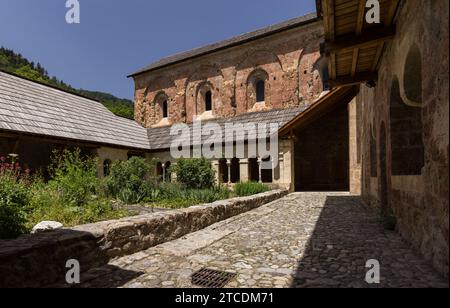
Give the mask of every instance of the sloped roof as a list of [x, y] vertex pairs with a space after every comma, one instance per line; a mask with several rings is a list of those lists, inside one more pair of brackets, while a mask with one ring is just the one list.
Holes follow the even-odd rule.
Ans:
[[[273, 123], [278, 124], [279, 129], [296, 117], [299, 114], [308, 109], [305, 107], [295, 107], [297, 108], [292, 108], [259, 112], [249, 113], [226, 119], [222, 118], [201, 122], [203, 127], [209, 123], [217, 124], [221, 127], [222, 135], [222, 142], [225, 142], [225, 128], [227, 124], [255, 124], [257, 128], [259, 124], [267, 124], [266, 129], [266, 137], [270, 136], [269, 124]], [[171, 136], [171, 127], [152, 128], [148, 129], [148, 136], [151, 141], [150, 146], [150, 150], [165, 150], [170, 148], [172, 142], [176, 136]], [[236, 134], [236, 138], [240, 137], [244, 140], [254, 140], [258, 137], [262, 137], [254, 134], [249, 134], [245, 131], [241, 131]], [[194, 126], [193, 124], [188, 124], [189, 130], [192, 139]], [[203, 136], [202, 143], [211, 137], [208, 134], [207, 136]], [[194, 142], [191, 141], [193, 145], [199, 145]]]
[[132, 77], [143, 73], [181, 62], [215, 52], [224, 49], [229, 48], [271, 35], [317, 21], [317, 13], [311, 13], [306, 15], [292, 19], [251, 32], [247, 33], [225, 40], [188, 51], [180, 53], [167, 57], [161, 59], [129, 75], [128, 77]]
[[[34, 135], [60, 138], [98, 144], [123, 147], [135, 149], [158, 151], [170, 149], [172, 142], [176, 136], [171, 136], [171, 126], [145, 129], [134, 121], [116, 116], [103, 106], [100, 102], [66, 92], [0, 71], [0, 130]], [[280, 129], [300, 114], [309, 109], [305, 107], [292, 108], [249, 113], [230, 118], [219, 118], [201, 122], [203, 126], [212, 123], [220, 125], [224, 142], [226, 124], [253, 124], [257, 125], [263, 123], [267, 124], [276, 123]], [[246, 140], [253, 140], [257, 138], [256, 134], [239, 131], [236, 136]], [[192, 136], [194, 125], [189, 123], [188, 127]], [[269, 124], [266, 128], [266, 137], [270, 137]], [[203, 136], [202, 144], [209, 136]]]
[[57, 137], [74, 140], [140, 149], [149, 149], [149, 142], [146, 129], [142, 127], [133, 121], [116, 116], [99, 102], [34, 82], [0, 71], [0, 130], [12, 131], [36, 135]]

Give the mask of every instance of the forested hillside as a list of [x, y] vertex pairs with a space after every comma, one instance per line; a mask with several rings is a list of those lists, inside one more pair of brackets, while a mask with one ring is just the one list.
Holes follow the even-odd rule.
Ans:
[[47, 71], [42, 67], [40, 63], [35, 63], [27, 59], [20, 54], [14, 52], [14, 51], [1, 47], [0, 50], [0, 69], [9, 72], [22, 76], [29, 79], [51, 85], [64, 90], [80, 94], [102, 102], [102, 104], [114, 113], [119, 116], [131, 119], [134, 119], [134, 107], [132, 101], [118, 98], [108, 93], [91, 91], [80, 89], [76, 89], [55, 77], [50, 77]]

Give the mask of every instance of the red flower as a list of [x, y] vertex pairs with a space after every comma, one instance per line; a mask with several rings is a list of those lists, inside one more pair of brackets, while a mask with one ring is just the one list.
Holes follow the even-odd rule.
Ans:
[[0, 157], [0, 162], [2, 162], [2, 163], [6, 161], [6, 158], [3, 156]]

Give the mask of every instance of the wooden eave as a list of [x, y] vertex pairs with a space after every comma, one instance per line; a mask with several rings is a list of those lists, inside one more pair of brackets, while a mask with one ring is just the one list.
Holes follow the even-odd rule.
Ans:
[[399, 5], [400, 0], [379, 0], [380, 4], [380, 10], [381, 24], [367, 24], [365, 18], [367, 11], [366, 4], [367, 0], [316, 0], [318, 15], [322, 17], [325, 31], [325, 42], [322, 47], [322, 51], [326, 56], [328, 60], [330, 83], [332, 87], [358, 84], [376, 79], [380, 59], [385, 47], [386, 42], [395, 37], [395, 26], [394, 21]]
[[279, 131], [279, 137], [284, 138], [295, 135], [295, 132], [309, 125], [313, 122], [332, 111], [338, 107], [349, 103], [357, 94], [359, 89], [355, 86], [346, 86], [342, 87], [336, 87], [315, 102], [306, 110], [284, 125]]

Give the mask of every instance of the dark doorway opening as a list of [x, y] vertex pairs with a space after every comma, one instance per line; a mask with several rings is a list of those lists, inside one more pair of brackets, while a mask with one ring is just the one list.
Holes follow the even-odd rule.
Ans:
[[349, 172], [349, 121], [347, 104], [342, 104], [308, 125], [296, 131], [297, 142], [295, 144], [295, 187], [296, 191], [349, 191], [350, 187]]

